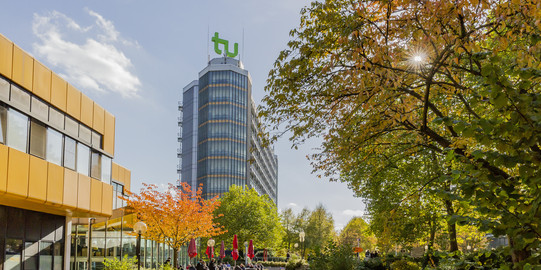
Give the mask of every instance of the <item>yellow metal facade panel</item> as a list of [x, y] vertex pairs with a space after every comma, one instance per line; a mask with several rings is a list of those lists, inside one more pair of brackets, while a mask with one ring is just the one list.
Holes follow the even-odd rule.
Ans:
[[67, 208], [74, 209], [77, 207], [78, 189], [78, 176], [77, 172], [71, 170], [66, 168], [64, 168], [64, 178], [63, 201], [63, 206]]
[[93, 124], [92, 128], [96, 131], [103, 135], [104, 134], [105, 126], [104, 122], [105, 120], [105, 112], [104, 108], [103, 108], [96, 103], [94, 103], [94, 107]]
[[112, 179], [118, 182], [119, 180], [119, 165], [113, 162], [112, 165]]
[[33, 83], [33, 69], [34, 59], [28, 54], [18, 47], [19, 46], [13, 45], [13, 55], [12, 76], [12, 80], [22, 86], [28, 90], [32, 91]]
[[28, 188], [29, 166], [29, 155], [25, 153], [19, 151], [9, 147], [8, 154], [8, 166], [7, 189], [7, 193], [9, 194], [26, 198], [28, 194]]
[[92, 127], [93, 121], [93, 116], [94, 102], [87, 96], [83, 94], [81, 94], [81, 114], [80, 112], [81, 117], [80, 119], [82, 123], [83, 123], [89, 127]]
[[112, 215], [113, 207], [113, 197], [112, 199], [113, 193], [113, 188], [111, 185], [105, 184], [103, 186], [102, 204], [102, 208], [101, 212], [105, 215]]
[[47, 188], [48, 168], [47, 164], [48, 162], [40, 158], [34, 156], [30, 156], [30, 165], [28, 187], [28, 199], [38, 202], [45, 202], [47, 198]]
[[47, 192], [47, 196], [46, 203], [56, 205], [60, 205], [63, 203], [64, 179], [64, 168], [52, 163], [48, 163], [48, 171]]
[[130, 191], [131, 181], [131, 171], [126, 169], [125, 172], [125, 180], [124, 185], [126, 190]]
[[[8, 147], [2, 144], [0, 144], [0, 194], [2, 194], [6, 192], [7, 188], [7, 184], [8, 166]], [[1, 35], [0, 38], [2, 37]]]
[[54, 73], [52, 73], [51, 82], [51, 104], [59, 109], [64, 112], [67, 112], [66, 104], [67, 102], [67, 82], [60, 77]]
[[90, 212], [99, 214], [101, 213], [102, 203], [102, 188], [103, 182], [100, 181], [95, 179], [91, 179], [90, 201]]
[[67, 87], [67, 113], [77, 120], [80, 120], [81, 106], [81, 92], [80, 92], [75, 88], [72, 85], [68, 84]]
[[0, 74], [1, 74], [10, 79], [11, 79], [12, 75], [12, 71], [13, 51], [13, 43], [6, 38], [4, 36], [0, 35]]
[[34, 94], [50, 103], [51, 89], [51, 80], [52, 72], [42, 64], [38, 61], [34, 61], [34, 65], [33, 90]]
[[103, 150], [108, 153], [114, 156], [114, 152], [115, 132], [115, 120], [114, 116], [110, 113], [106, 111], [105, 110], [104, 125]]
[[117, 180], [123, 184], [125, 184], [125, 173], [126, 169], [124, 167], [120, 166], [119, 169], [119, 179]]
[[78, 189], [77, 204], [77, 208], [76, 210], [80, 212], [88, 212], [90, 209], [90, 205], [91, 181], [90, 177], [80, 174], [78, 174], [78, 186], [77, 191]]

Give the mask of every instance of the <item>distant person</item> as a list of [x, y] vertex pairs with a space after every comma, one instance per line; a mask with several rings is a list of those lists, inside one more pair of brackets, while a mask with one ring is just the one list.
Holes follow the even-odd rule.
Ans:
[[286, 262], [290, 261], [289, 260], [291, 255], [290, 256], [289, 250], [286, 255]]
[[215, 260], [213, 259], [211, 259], [209, 263], [208, 268], [210, 270], [217, 270], [216, 263], [215, 265]]
[[204, 268], [206, 268], [204, 264], [204, 261], [200, 260], [197, 264], [196, 266], [196, 270], [207, 270]]

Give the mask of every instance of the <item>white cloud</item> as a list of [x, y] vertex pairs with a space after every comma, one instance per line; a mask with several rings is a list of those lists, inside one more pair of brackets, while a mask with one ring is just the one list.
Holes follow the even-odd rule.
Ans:
[[347, 216], [355, 216], [359, 217], [363, 215], [364, 213], [364, 211], [362, 210], [355, 210], [347, 209], [342, 212], [342, 214], [343, 214]]
[[115, 28], [112, 22], [105, 19], [99, 14], [87, 9], [87, 13], [95, 19], [94, 24], [84, 27], [62, 13], [55, 11], [42, 15], [34, 14], [33, 27], [34, 35], [38, 37], [39, 42], [33, 44], [35, 54], [45, 58], [48, 63], [60, 69], [62, 77], [79, 88], [101, 92], [114, 92], [120, 94], [124, 97], [136, 97], [141, 86], [139, 78], [132, 73], [133, 66], [130, 59], [119, 49], [119, 45], [126, 46], [139, 46], [121, 38], [119, 33]]
[[292, 202], [288, 204], [288, 207], [295, 207], [299, 206], [295, 203]]

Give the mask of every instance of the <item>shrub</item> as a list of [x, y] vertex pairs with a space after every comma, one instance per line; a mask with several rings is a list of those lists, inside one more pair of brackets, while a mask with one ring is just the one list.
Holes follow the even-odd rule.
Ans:
[[284, 267], [288, 264], [286, 262], [276, 261], [268, 261], [264, 262], [262, 261], [260, 262], [263, 266], [274, 267]]
[[446, 270], [449, 269], [457, 270], [478, 269], [498, 269], [511, 266], [512, 264], [508, 249], [502, 248], [501, 249], [491, 250], [484, 250], [463, 254], [459, 252], [454, 253], [442, 254], [438, 267], [438, 269]]
[[104, 265], [105, 270], [132, 270], [137, 268], [137, 259], [134, 257], [130, 258], [129, 259], [127, 255], [125, 255], [122, 260], [118, 260], [118, 258], [108, 259], [106, 258], [103, 263]]
[[365, 261], [360, 262], [359, 265], [358, 270], [386, 270], [388, 269], [380, 258], [379, 257], [377, 258], [372, 258]]
[[291, 261], [291, 260], [286, 264], [285, 269], [288, 270], [295, 270], [300, 269], [305, 265], [303, 261], [302, 260], [296, 261]]
[[414, 262], [413, 262], [403, 259], [402, 259], [392, 263], [390, 266], [391, 270], [418, 270], [421, 268]]

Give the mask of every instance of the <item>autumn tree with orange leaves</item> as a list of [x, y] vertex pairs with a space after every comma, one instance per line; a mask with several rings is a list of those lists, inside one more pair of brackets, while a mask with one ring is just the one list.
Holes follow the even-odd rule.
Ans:
[[214, 217], [213, 213], [220, 203], [216, 198], [206, 200], [202, 198], [202, 185], [194, 192], [189, 184], [184, 183], [178, 188], [171, 184], [166, 191], [160, 191], [156, 185], [142, 183], [144, 186], [141, 190], [140, 194], [128, 193], [129, 197], [124, 199], [131, 212], [136, 213], [138, 219], [146, 223], [148, 227], [145, 238], [167, 243], [174, 251], [174, 265], [178, 264], [178, 250], [188, 242], [191, 238], [206, 237], [210, 237], [222, 234], [224, 232], [223, 227], [218, 224], [213, 222]]

